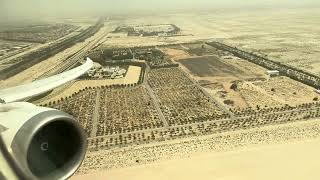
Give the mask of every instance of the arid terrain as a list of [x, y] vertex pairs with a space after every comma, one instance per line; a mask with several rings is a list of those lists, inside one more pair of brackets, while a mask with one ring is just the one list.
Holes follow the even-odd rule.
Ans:
[[[102, 69], [98, 77], [85, 75], [63, 86], [36, 98], [27, 99], [37, 105], [59, 109], [76, 117], [87, 133], [88, 151], [85, 160], [73, 179], [211, 179], [316, 179], [320, 176], [316, 173], [320, 133], [320, 60], [320, 29], [320, 10], [292, 9], [290, 10], [272, 10], [228, 12], [216, 12], [157, 14], [146, 16], [120, 16], [116, 18], [110, 17], [93, 21], [82, 28], [90, 30], [67, 35], [61, 38], [71, 39], [78, 34], [83, 34], [81, 41], [74, 41], [63, 49], [46, 58], [37, 58], [38, 63], [30, 64], [26, 61], [25, 69], [14, 74], [6, 73], [7, 78], [1, 78], [0, 87], [9, 87], [47, 77], [66, 71], [83, 63], [86, 57], [90, 57]], [[20, 54], [36, 51], [47, 44], [32, 43], [24, 50], [15, 50], [12, 54], [0, 56], [0, 65], [11, 66]], [[112, 68], [126, 66], [125, 75], [115, 78], [103, 74]], [[0, 48], [8, 41], [1, 40]]]
[[[173, 37], [165, 38], [153, 38], [141, 39], [142, 43], [150, 44], [158, 39], [159, 44], [163, 41], [168, 41], [177, 42], [194, 39], [213, 39], [220, 40], [231, 45], [239, 47], [243, 49], [266, 55], [274, 60], [290, 64], [315, 73], [320, 73], [319, 64], [319, 41], [320, 37], [319, 30], [319, 23], [317, 20], [320, 12], [316, 8], [311, 10], [305, 9], [279, 10], [265, 10], [230, 12], [205, 12], [197, 14], [176, 14], [145, 16], [142, 18], [136, 17], [124, 19], [120, 24], [154, 24], [154, 22], [165, 23], [172, 23], [181, 28], [181, 33], [192, 36]], [[139, 38], [129, 38], [128, 43], [137, 42]], [[114, 42], [127, 44], [121, 38], [117, 38]]]
[[[111, 154], [107, 152], [97, 155], [104, 162], [113, 162], [116, 158], [119, 168], [102, 171], [98, 169], [89, 174], [75, 176], [71, 179], [79, 180], [90, 179], [102, 179], [106, 178], [115, 179], [152, 179], [156, 180], [165, 179], [212, 179], [212, 178], [229, 180], [240, 179], [246, 180], [263, 179], [292, 179], [296, 180], [303, 179], [317, 179], [318, 173], [317, 153], [319, 150], [319, 122], [310, 122], [296, 123], [289, 125], [282, 125], [275, 127], [268, 127], [238, 132], [221, 134], [219, 137], [213, 136], [189, 139], [182, 142], [178, 141], [173, 142], [169, 145], [165, 145], [159, 144], [153, 148], [150, 146], [142, 146], [122, 151], [117, 150]], [[140, 157], [139, 162], [127, 168], [126, 164], [134, 164], [136, 157]]]

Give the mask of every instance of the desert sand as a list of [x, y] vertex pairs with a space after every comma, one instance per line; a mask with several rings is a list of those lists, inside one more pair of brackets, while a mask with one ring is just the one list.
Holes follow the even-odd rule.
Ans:
[[[124, 147], [117, 147], [110, 149], [99, 149], [95, 151], [89, 151], [80, 169], [72, 179], [102, 179], [129, 180], [196, 179], [247, 180], [268, 179], [318, 179], [320, 143], [320, 126], [319, 119], [311, 119], [307, 121], [285, 124], [200, 136], [187, 137], [159, 142], [152, 142], [144, 144], [134, 144]], [[109, 29], [103, 31], [109, 31], [121, 24], [149, 24], [172, 23], [180, 27], [186, 36], [170, 37], [148, 37], [106, 36], [101, 39], [102, 46], [109, 47], [123, 47], [161, 45], [172, 43], [181, 43], [199, 40], [210, 40], [220, 41], [247, 51], [251, 51], [274, 60], [292, 65], [313, 73], [320, 74], [319, 48], [320, 42], [319, 23], [318, 19], [320, 14], [318, 10], [287, 10], [289, 11], [216, 12], [195, 14], [191, 13], [163, 15], [155, 15], [140, 17], [128, 17], [122, 21], [110, 20]], [[261, 104], [272, 107], [285, 104], [298, 104], [312, 102], [314, 97], [319, 96], [311, 88], [284, 78], [266, 79], [257, 83], [245, 82], [239, 86], [241, 90], [234, 92], [225, 89], [230, 88], [230, 82], [237, 79], [233, 76], [228, 76], [224, 73], [219, 75], [200, 77], [190, 75], [197, 81], [226, 81], [226, 83], [211, 85], [216, 87], [208, 93], [217, 97], [221, 91], [226, 91], [230, 99], [239, 99], [240, 103], [235, 105], [241, 107], [254, 106]], [[141, 68], [131, 66], [126, 77], [118, 80], [87, 80], [75, 81], [54, 91], [42, 103], [58, 100], [86, 87], [96, 87], [115, 84], [130, 84], [138, 82]], [[45, 72], [47, 67], [56, 65], [72, 52], [61, 53], [13, 77], [5, 82], [0, 82], [3, 87], [31, 81]], [[256, 73], [262, 77], [265, 69], [261, 68], [255, 68], [245, 61], [231, 59], [229, 65], [236, 66], [242, 71]], [[192, 58], [190, 54], [180, 50], [163, 49], [174, 60], [179, 63], [179, 59]], [[185, 67], [181, 66], [184, 71], [193, 74]], [[249, 78], [244, 74], [241, 80]]]
[[[258, 135], [251, 143], [242, 140], [225, 142], [226, 147], [238, 146], [235, 148], [230, 148], [228, 152], [227, 150], [213, 152], [207, 151], [205, 145], [196, 152], [194, 149], [198, 149], [195, 144], [189, 152], [183, 147], [172, 154], [189, 154], [189, 156], [181, 157], [170, 157], [165, 160], [129, 167], [117, 169], [112, 169], [96, 171], [88, 174], [77, 175], [71, 178], [75, 180], [94, 179], [140, 180], [152, 180], [173, 179], [177, 180], [210, 179], [233, 180], [252, 180], [259, 179], [263, 180], [276, 179], [294, 180], [309, 179], [317, 179], [319, 166], [318, 160], [320, 147], [320, 137], [318, 132], [311, 127], [317, 128], [320, 125], [318, 120], [309, 122], [302, 122], [276, 127], [271, 126], [258, 129], [232, 133], [226, 133], [227, 136], [238, 134], [257, 133], [265, 131], [269, 131], [269, 140], [265, 141], [264, 137]], [[295, 135], [291, 136], [295, 132], [302, 132], [297, 136]], [[252, 142], [259, 139], [264, 142]], [[117, 157], [110, 157], [106, 159], [112, 159]], [[124, 157], [128, 153], [123, 153]]]
[[129, 37], [113, 38], [106, 42], [106, 46], [155, 45], [159, 45], [168, 42], [176, 43], [192, 41], [202, 39], [211, 39], [218, 40], [243, 49], [265, 55], [272, 59], [292, 65], [314, 73], [320, 73], [319, 48], [320, 39], [319, 26], [319, 9], [314, 9], [266, 10], [261, 10], [216, 12], [214, 11], [199, 13], [186, 13], [158, 14], [138, 17], [136, 16], [129, 16], [120, 22], [113, 22], [120, 24], [157, 24], [161, 23], [165, 24], [172, 23], [183, 29], [181, 33], [188, 36], [152, 38]]
[[76, 176], [72, 179], [77, 180], [94, 179], [98, 180], [103, 179], [132, 180], [157, 180], [170, 179], [181, 180], [208, 179], [233, 180], [254, 180], [258, 179], [263, 180], [277, 179], [288, 180], [315, 179], [319, 177], [318, 171], [319, 167], [318, 162], [318, 153], [320, 150], [320, 138], [305, 142], [298, 142], [274, 146], [269, 146], [238, 151], [218, 154], [211, 153], [205, 154], [187, 159], [175, 160], [165, 162], [122, 169], [118, 169], [80, 176]]

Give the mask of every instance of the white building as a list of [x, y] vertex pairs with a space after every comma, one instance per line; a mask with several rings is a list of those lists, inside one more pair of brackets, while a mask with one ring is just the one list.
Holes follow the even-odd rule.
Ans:
[[269, 70], [265, 73], [271, 77], [279, 76], [280, 74], [281, 73], [277, 70]]

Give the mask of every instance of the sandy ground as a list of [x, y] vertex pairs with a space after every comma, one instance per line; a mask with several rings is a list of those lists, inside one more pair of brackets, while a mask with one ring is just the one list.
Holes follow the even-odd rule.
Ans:
[[[193, 141], [176, 148], [177, 152], [169, 153], [165, 151], [161, 152], [156, 151], [155, 154], [171, 154], [164, 160], [130, 167], [97, 171], [83, 175], [77, 175], [70, 179], [76, 180], [93, 179], [142, 180], [149, 180], [172, 179], [177, 180], [210, 179], [233, 180], [252, 180], [259, 179], [263, 180], [276, 179], [286, 180], [319, 179], [320, 175], [318, 172], [319, 167], [318, 158], [318, 153], [320, 149], [320, 138], [318, 129], [319, 125], [318, 120], [309, 122], [300, 122], [287, 125], [272, 126], [242, 131], [243, 135], [251, 137], [251, 140], [243, 140], [244, 136], [236, 141], [231, 141], [232, 136], [241, 135], [239, 132], [229, 133], [223, 135], [226, 142], [216, 142], [215, 148], [219, 148], [219, 143], [225, 144], [224, 148], [232, 147], [230, 151], [226, 149], [214, 152], [214, 150], [207, 151], [206, 144], [199, 147], [192, 145]], [[131, 154], [127, 157], [127, 152], [122, 152], [120, 159], [125, 157], [130, 158]], [[180, 154], [193, 153], [191, 156], [180, 157]], [[132, 151], [132, 156], [138, 158], [137, 154]], [[100, 163], [104, 163], [103, 158], [100, 158]], [[208, 139], [201, 139], [206, 143]], [[194, 147], [187, 151], [189, 147]], [[108, 156], [107, 159], [113, 159]], [[178, 152], [179, 156], [175, 156]], [[110, 163], [115, 163], [111, 160]], [[251, 136], [256, 133], [257, 135]]]
[[[225, 68], [218, 68], [214, 67], [207, 61], [199, 63], [195, 63], [194, 58], [189, 58], [182, 60], [175, 60], [175, 62], [179, 63], [181, 68], [193, 78], [204, 85], [203, 86], [207, 92], [218, 99], [222, 103], [230, 99], [233, 103], [232, 108], [243, 108], [252, 107], [254, 108], [258, 106], [263, 107], [281, 106], [286, 104], [293, 105], [297, 105], [305, 103], [310, 103], [314, 102], [314, 99], [320, 98], [320, 94], [316, 93], [316, 89], [296, 81], [284, 76], [270, 78], [266, 73], [266, 69], [244, 60], [234, 59], [227, 59], [227, 60], [220, 58], [221, 62], [225, 63]], [[239, 83], [236, 91], [229, 89], [234, 81], [243, 81]], [[214, 74], [201, 76], [197, 73], [207, 72], [210, 69]], [[178, 52], [172, 51], [170, 52], [172, 56], [182, 54], [179, 49]], [[229, 71], [230, 67], [241, 72], [237, 73]], [[196, 57], [196, 60], [201, 60], [201, 57]], [[189, 60], [194, 60], [189, 64], [187, 64]], [[186, 61], [183, 63], [180, 61]]]
[[280, 106], [287, 103], [286, 102], [286, 101], [282, 99], [279, 99], [274, 96], [271, 94], [270, 94], [265, 90], [254, 85], [253, 83], [249, 82], [243, 82], [245, 83], [241, 83], [239, 90], [240, 93], [248, 104], [249, 106], [254, 108], [257, 106], [263, 107], [266, 106], [271, 107]]
[[[228, 100], [232, 100], [234, 104], [229, 107], [234, 108], [246, 108], [250, 106], [254, 107], [258, 104], [263, 106], [266, 105], [270, 105], [270, 103], [261, 103], [265, 101], [257, 100], [258, 98], [266, 97], [266, 102], [270, 101], [270, 96], [266, 91], [267, 96], [261, 96], [250, 93], [253, 92], [258, 88], [250, 88], [254, 90], [250, 92], [245, 88], [242, 89], [243, 96], [239, 91], [230, 90], [230, 88], [234, 81], [252, 81], [252, 79], [264, 79], [266, 80], [270, 78], [265, 74], [266, 70], [265, 68], [256, 65], [245, 60], [240, 60], [233, 57], [233, 59], [223, 60], [225, 59], [220, 58], [220, 61], [234, 68], [243, 72], [243, 73], [234, 74], [233, 72], [229, 73], [228, 68], [221, 68], [221, 72], [218, 75], [204, 76], [201, 77], [196, 74], [192, 72], [192, 68], [188, 69], [179, 59], [175, 59], [176, 63], [180, 64], [181, 69], [188, 73], [190, 76], [201, 84], [204, 82], [203, 88], [211, 95], [217, 99], [220, 103], [224, 104], [224, 101]], [[172, 49], [166, 51], [174, 57], [184, 53], [179, 50], [170, 50]], [[308, 94], [308, 97], [313, 96], [316, 92], [310, 91], [311, 87], [303, 86], [304, 89], [308, 89], [311, 94]], [[274, 82], [267, 85], [277, 87], [277, 81], [271, 81]], [[278, 95], [282, 92], [282, 88], [286, 88], [282, 86], [276, 89], [279, 89]], [[287, 89], [294, 89], [298, 86], [291, 85], [292, 87]], [[280, 103], [271, 103], [271, 105], [278, 104], [280, 105]], [[294, 98], [290, 98], [294, 102], [296, 102]], [[292, 84], [292, 81], [285, 79], [289, 82]], [[206, 64], [201, 68], [206, 68]], [[307, 98], [308, 100], [312, 100], [312, 98]], [[186, 59], [193, 59], [190, 57]], [[248, 96], [248, 98], [245, 97]]]
[[176, 43], [180, 43], [189, 42], [193, 40], [195, 40], [198, 38], [194, 38], [190, 39], [190, 37], [181, 37], [177, 38], [171, 37], [168, 38], [164, 37], [131, 37], [127, 36], [129, 37], [111, 38], [107, 41], [105, 41], [103, 45], [106, 47], [127, 47], [146, 46], [153, 46], [171, 44]]
[[57, 93], [53, 90], [52, 95], [47, 95], [49, 96], [44, 99], [47, 99], [41, 102], [42, 103], [43, 103], [60, 99], [61, 97], [65, 97], [69, 96], [78, 91], [85, 88], [86, 87], [98, 87], [107, 85], [124, 84], [133, 84], [138, 82], [139, 80], [140, 75], [141, 71], [141, 67], [135, 66], [129, 66], [126, 76], [123, 78], [117, 79], [97, 80], [82, 80], [73, 82], [71, 85], [67, 85], [67, 88], [63, 87], [62, 86], [63, 90], [57, 89], [56, 91], [60, 93], [55, 94]]
[[239, 91], [238, 91], [245, 100], [249, 106], [253, 107], [260, 106], [282, 106], [286, 104], [293, 105], [297, 105], [305, 103], [310, 103], [315, 102], [313, 98], [320, 98], [319, 94], [315, 92], [316, 89], [314, 88], [293, 80], [287, 77], [280, 76], [280, 77], [269, 78], [269, 79], [264, 81], [250, 82], [244, 82], [239, 84]]
[[[316, 8], [311, 11], [306, 10], [270, 11], [246, 11], [233, 13], [229, 12], [220, 13], [214, 12], [199, 14], [182, 14], [154, 15], [139, 17], [132, 17], [128, 16], [127, 19], [120, 21], [110, 21], [108, 27], [108, 31], [111, 31], [119, 25], [128, 24], [151, 24], [172, 23], [178, 25], [182, 30], [181, 34], [186, 34], [189, 36], [169, 37], [137, 37], [103, 38], [102, 41], [105, 46], [136, 46], [159, 45], [170, 43], [177, 43], [188, 42], [201, 39], [208, 39], [221, 40], [234, 46], [237, 46], [243, 49], [266, 55], [270, 58], [293, 65], [308, 71], [316, 73], [320, 73], [320, 63], [318, 58], [320, 54], [319, 48], [320, 44], [319, 21], [317, 21], [320, 13]], [[61, 52], [55, 56], [23, 72], [19, 76], [15, 76], [4, 82], [0, 82], [2, 87], [12, 86], [20, 83], [32, 81], [36, 77], [46, 71], [47, 68], [61, 62], [60, 58], [68, 54], [67, 52]]]
[[[224, 101], [227, 100], [232, 100], [234, 104], [231, 106], [229, 107], [234, 107], [242, 109], [242, 108], [246, 108], [250, 105], [247, 102], [239, 92], [234, 90], [230, 89], [231, 83], [226, 82], [226, 83], [219, 84], [218, 87], [216, 84], [204, 86], [203, 88], [212, 96], [217, 98], [216, 99], [221, 103], [224, 104]], [[227, 106], [226, 103], [225, 106]]]
[[319, 139], [303, 142], [298, 142], [273, 146], [267, 146], [259, 148], [254, 148], [243, 151], [222, 153], [218, 155], [213, 153], [205, 154], [187, 159], [169, 161], [165, 162], [122, 169], [117, 169], [109, 171], [102, 171], [98, 173], [81, 176], [76, 176], [71, 179], [78, 180], [93, 179], [98, 180], [102, 179], [119, 180], [161, 180], [165, 179], [184, 180], [204, 179], [231, 180], [271, 180], [269, 179], [294, 180], [308, 179], [312, 180], [320, 178], [318, 157], [318, 153], [320, 150], [320, 137]]
[[[284, 104], [298, 105], [300, 104], [313, 102], [314, 97], [315, 98], [320, 98], [319, 94], [315, 92], [316, 89], [312, 87], [306, 85], [297, 81], [295, 81], [287, 77], [281, 76], [280, 77], [276, 77], [268, 79], [267, 81], [263, 81], [255, 83], [253, 83], [256, 87], [256, 89], [260, 89], [271, 95], [280, 102], [284, 102]], [[274, 92], [271, 91], [272, 87], [274, 90]]]
[[152, 24], [171, 23], [175, 24], [182, 29], [182, 34], [191, 34], [194, 36], [188, 36], [164, 38], [141, 38], [137, 37], [121, 38], [116, 38], [111, 40], [108, 45], [118, 43], [118, 45], [126, 46], [128, 40], [128, 45], [136, 45], [143, 44], [147, 45], [156, 44], [161, 44], [164, 42], [185, 42], [200, 39], [209, 39], [220, 40], [243, 49], [266, 55], [270, 58], [279, 61], [291, 64], [308, 71], [316, 73], [320, 73], [320, 63], [318, 58], [320, 54], [319, 48], [320, 46], [320, 28], [318, 19], [320, 14], [319, 9], [294, 9], [290, 10], [262, 10], [256, 11], [252, 10], [248, 11], [222, 12], [185, 13], [168, 14], [143, 16], [139, 17], [135, 16], [123, 20], [118, 24]]
[[178, 61], [176, 60], [190, 58], [191, 56], [190, 54], [183, 50], [168, 48], [161, 48], [162, 51], [168, 55], [169, 55], [169, 57], [173, 60]]

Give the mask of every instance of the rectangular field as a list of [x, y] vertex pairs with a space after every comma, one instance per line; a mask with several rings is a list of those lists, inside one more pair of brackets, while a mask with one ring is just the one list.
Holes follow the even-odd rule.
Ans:
[[221, 76], [225, 74], [228, 74], [236, 77], [239, 76], [248, 76], [248, 74], [240, 69], [232, 65], [222, 61], [216, 56], [205, 56], [201, 57], [198, 57], [181, 60], [179, 61], [195, 75], [200, 77], [215, 76]]
[[228, 116], [224, 111], [219, 108], [217, 104], [214, 102], [196, 85], [178, 68], [164, 68], [162, 69], [152, 70], [148, 82], [155, 94], [158, 98], [160, 102], [160, 107], [167, 121], [170, 126], [187, 124], [199, 122], [210, 121], [214, 120], [227, 118]]
[[99, 114], [100, 118], [99, 118], [97, 126], [98, 130], [96, 136], [110, 135], [120, 133], [133, 132], [139, 130], [144, 130], [156, 128], [163, 127], [163, 123], [161, 120], [153, 102], [150, 96], [144, 87], [140, 86], [141, 87], [119, 88], [106, 88], [101, 90]]

